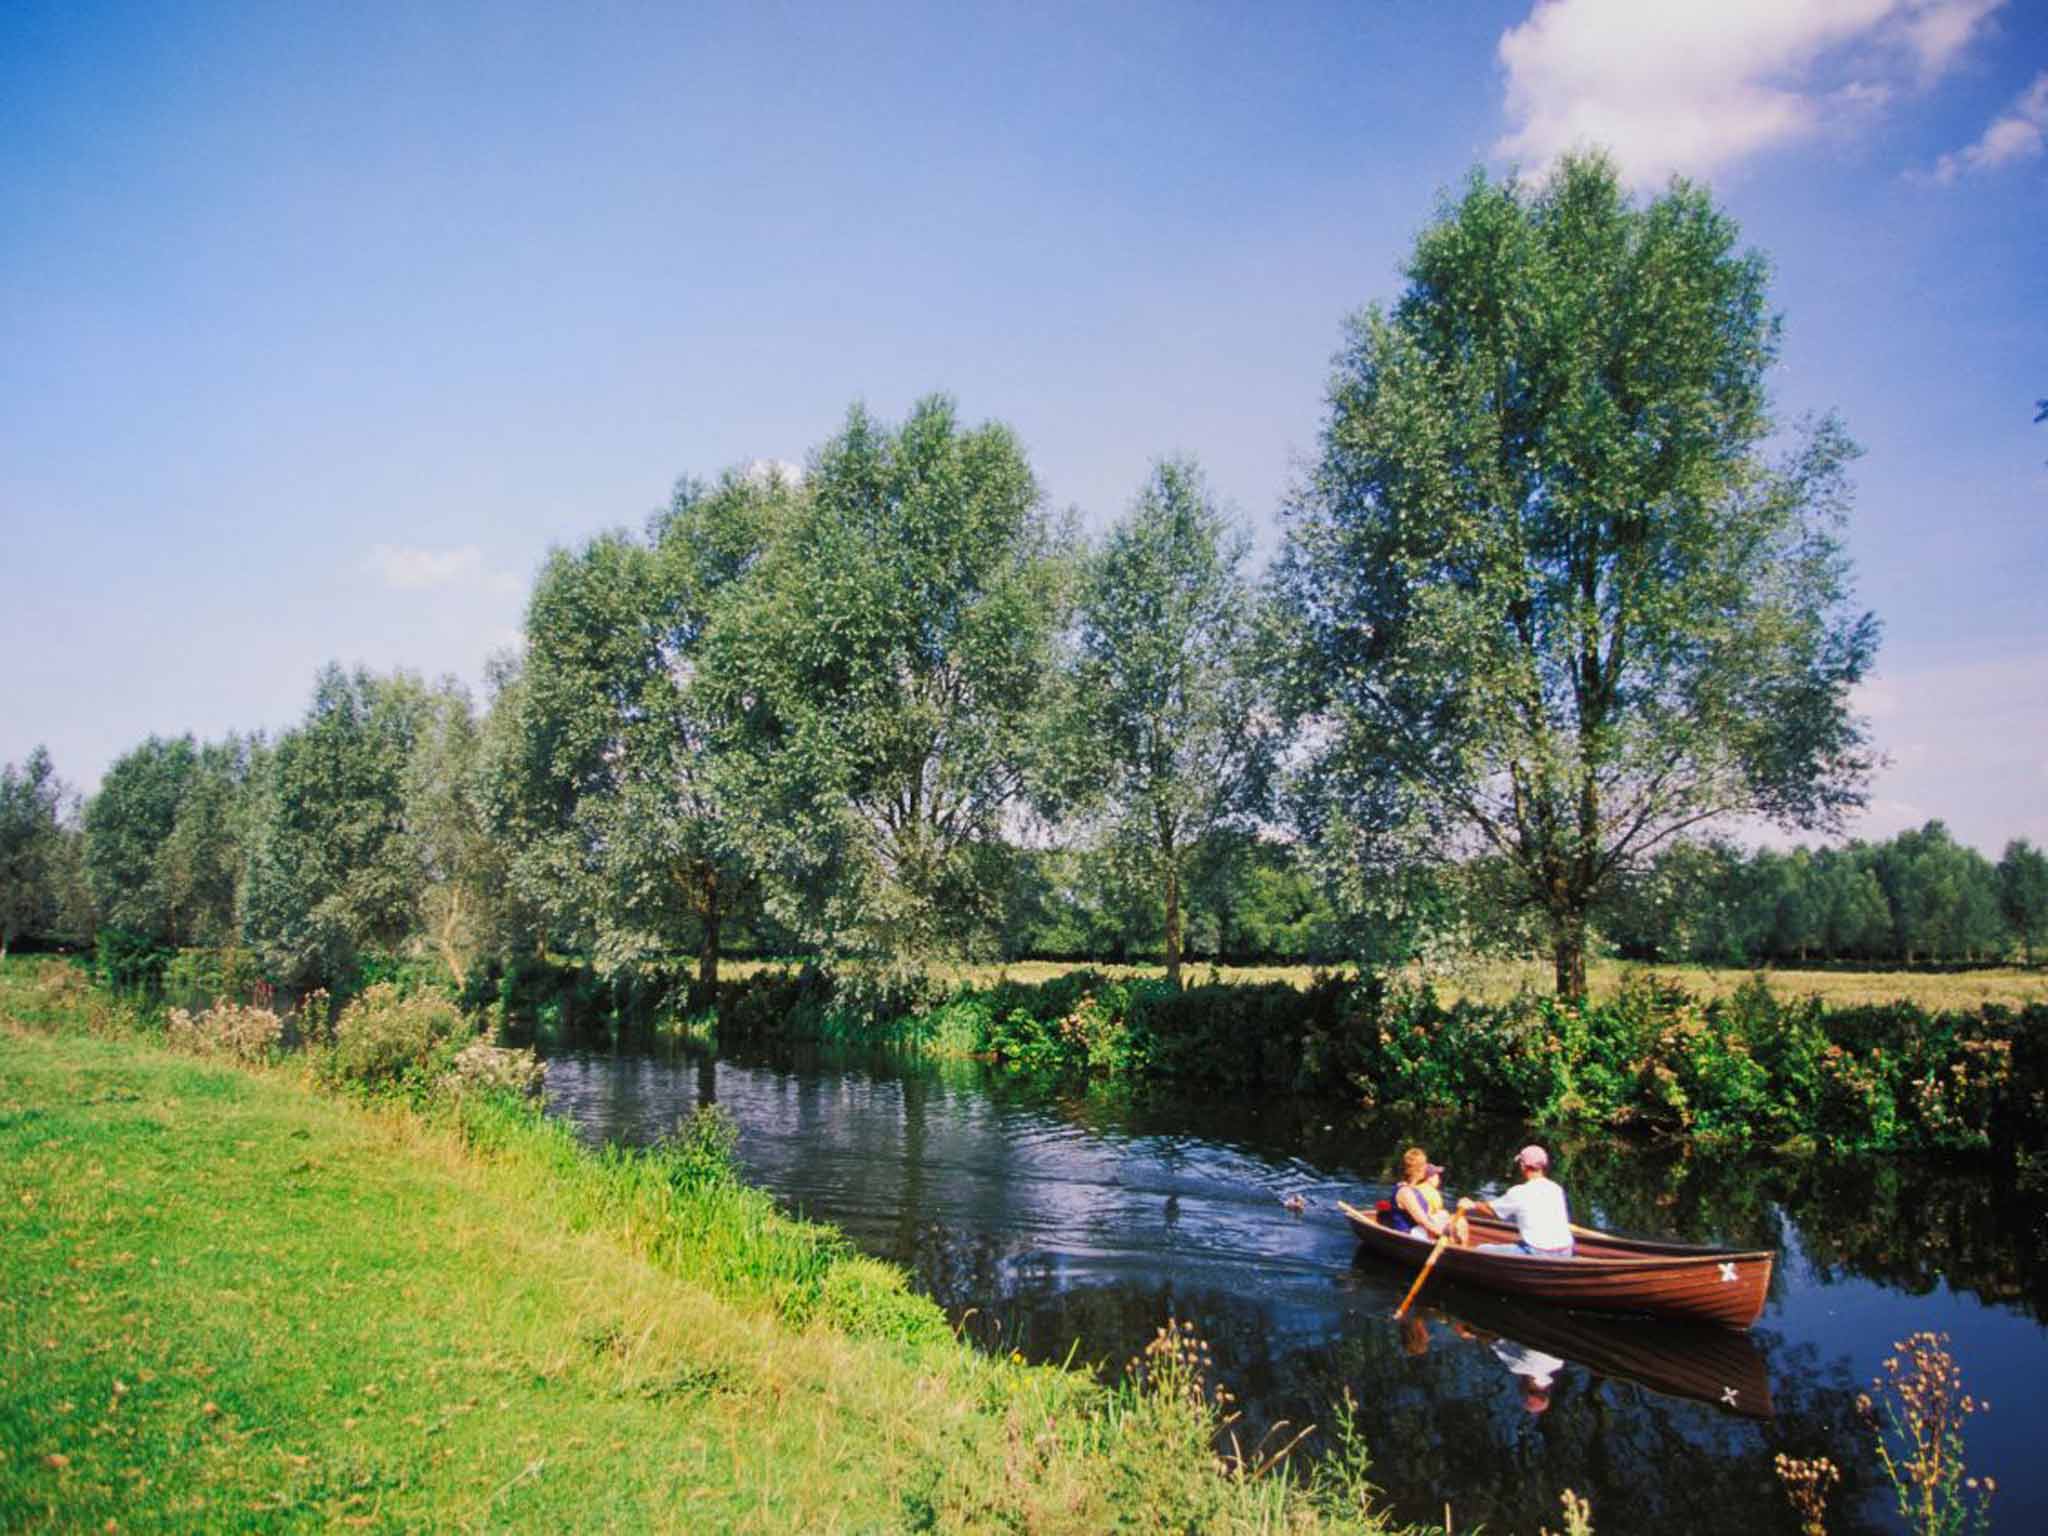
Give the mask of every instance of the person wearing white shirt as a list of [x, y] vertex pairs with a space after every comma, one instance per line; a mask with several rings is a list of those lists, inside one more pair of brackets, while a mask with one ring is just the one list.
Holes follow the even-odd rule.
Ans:
[[1547, 1177], [1548, 1153], [1539, 1145], [1525, 1146], [1516, 1159], [1523, 1182], [1505, 1194], [1481, 1202], [1463, 1197], [1458, 1203], [1459, 1212], [1474, 1211], [1516, 1224], [1519, 1242], [1481, 1244], [1479, 1250], [1560, 1259], [1572, 1258], [1574, 1249], [1566, 1199], [1562, 1188]]

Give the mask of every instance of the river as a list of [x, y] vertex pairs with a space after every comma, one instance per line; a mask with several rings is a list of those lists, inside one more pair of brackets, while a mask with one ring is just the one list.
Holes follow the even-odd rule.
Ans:
[[[1400, 1148], [1415, 1139], [1448, 1166], [1447, 1194], [1501, 1189], [1524, 1128], [1464, 1118], [1393, 1123], [1291, 1100], [1217, 1100], [1033, 1081], [984, 1064], [800, 1048], [549, 1050], [546, 1100], [594, 1142], [649, 1143], [702, 1103], [722, 1104], [737, 1119], [745, 1171], [791, 1210], [839, 1226], [865, 1251], [901, 1264], [979, 1343], [1116, 1373], [1170, 1315], [1189, 1320], [1212, 1345], [1218, 1375], [1241, 1402], [1240, 1444], [1279, 1446], [1349, 1397], [1386, 1501], [1399, 1517], [1521, 1533], [1556, 1525], [1563, 1488], [1589, 1496], [1600, 1533], [1796, 1531], [1772, 1457], [1827, 1455], [1845, 1470], [1831, 1530], [1900, 1529], [1855, 1404], [1897, 1342], [1918, 1329], [1946, 1333], [1966, 1390], [1992, 1405], [1967, 1423], [1970, 1470], [1996, 1476], [1995, 1529], [2048, 1530], [2048, 1460], [2038, 1453], [2048, 1389], [2048, 1188], [1989, 1173], [1890, 1160], [1785, 1166], [1743, 1157], [1684, 1157], [1592, 1139], [1553, 1146], [1577, 1220], [1633, 1233], [1780, 1250], [1770, 1302], [1749, 1335], [1578, 1317], [1431, 1284], [1405, 1326], [1391, 1316], [1411, 1277], [1360, 1255], [1335, 1206], [1385, 1194]], [[1318, 1455], [1328, 1442], [1317, 1432], [1295, 1454]]]

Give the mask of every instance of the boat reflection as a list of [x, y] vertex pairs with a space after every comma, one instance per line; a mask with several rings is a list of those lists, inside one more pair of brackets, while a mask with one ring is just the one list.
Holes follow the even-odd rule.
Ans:
[[1403, 1347], [1411, 1356], [1428, 1349], [1435, 1328], [1488, 1348], [1518, 1383], [1524, 1408], [1535, 1414], [1546, 1410], [1557, 1373], [1565, 1363], [1576, 1363], [1595, 1377], [1631, 1381], [1662, 1395], [1705, 1403], [1742, 1418], [1772, 1419], [1771, 1383], [1761, 1350], [1745, 1330], [1585, 1313], [1521, 1301], [1449, 1284], [1425, 1297], [1417, 1315], [1425, 1319], [1422, 1333], [1411, 1326], [1403, 1331]]

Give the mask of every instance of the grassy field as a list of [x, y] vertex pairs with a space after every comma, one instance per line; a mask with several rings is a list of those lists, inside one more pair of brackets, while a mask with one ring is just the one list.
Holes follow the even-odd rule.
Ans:
[[[8, 963], [0, 980], [0, 1528], [88, 1530], [476, 1529], [745, 1531], [1374, 1529], [1354, 1480], [1309, 1492], [1276, 1476], [1221, 1475], [1208, 1446], [1212, 1420], [1172, 1390], [1110, 1391], [1077, 1374], [986, 1357], [962, 1345], [892, 1271], [815, 1240], [746, 1189], [695, 1204], [654, 1166], [584, 1154], [559, 1127], [499, 1111], [492, 1134], [315, 1094], [296, 1067], [239, 1070], [167, 1054], [46, 969]], [[791, 1323], [787, 1275], [751, 1275], [732, 1256], [774, 1252], [827, 1256], [816, 1286], [841, 1323]]]

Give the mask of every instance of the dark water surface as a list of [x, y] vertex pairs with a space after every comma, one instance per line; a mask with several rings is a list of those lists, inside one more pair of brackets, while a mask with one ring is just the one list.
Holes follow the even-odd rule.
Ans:
[[[1511, 1532], [1557, 1525], [1561, 1489], [1590, 1496], [1601, 1534], [1797, 1530], [1773, 1472], [1773, 1454], [1828, 1455], [1846, 1471], [1832, 1529], [1895, 1529], [1889, 1493], [1853, 1404], [1898, 1340], [1919, 1329], [1947, 1332], [1966, 1388], [1993, 1405], [1969, 1422], [1969, 1468], [1998, 1478], [1995, 1529], [2048, 1531], [2048, 1458], [2041, 1447], [2048, 1396], [2048, 1188], [1894, 1160], [1823, 1169], [1659, 1154], [1597, 1140], [1553, 1149], [1577, 1219], [1627, 1232], [1780, 1250], [1772, 1300], [1749, 1335], [1585, 1318], [1436, 1286], [1404, 1327], [1390, 1316], [1412, 1277], [1360, 1256], [1334, 1205], [1383, 1195], [1401, 1146], [1418, 1139], [1447, 1167], [1447, 1194], [1499, 1188], [1522, 1128], [1467, 1120], [1388, 1124], [1290, 1100], [1199, 1100], [1045, 1085], [978, 1064], [798, 1051], [670, 1049], [552, 1053], [547, 1102], [594, 1141], [651, 1142], [702, 1103], [722, 1104], [737, 1118], [747, 1173], [792, 1209], [843, 1228], [864, 1251], [899, 1262], [981, 1342], [1030, 1357], [1120, 1367], [1170, 1314], [1194, 1321], [1244, 1408], [1243, 1441], [1324, 1423], [1348, 1390], [1386, 1498], [1401, 1516]], [[1280, 1203], [1296, 1192], [1310, 1203], [1298, 1217]]]

